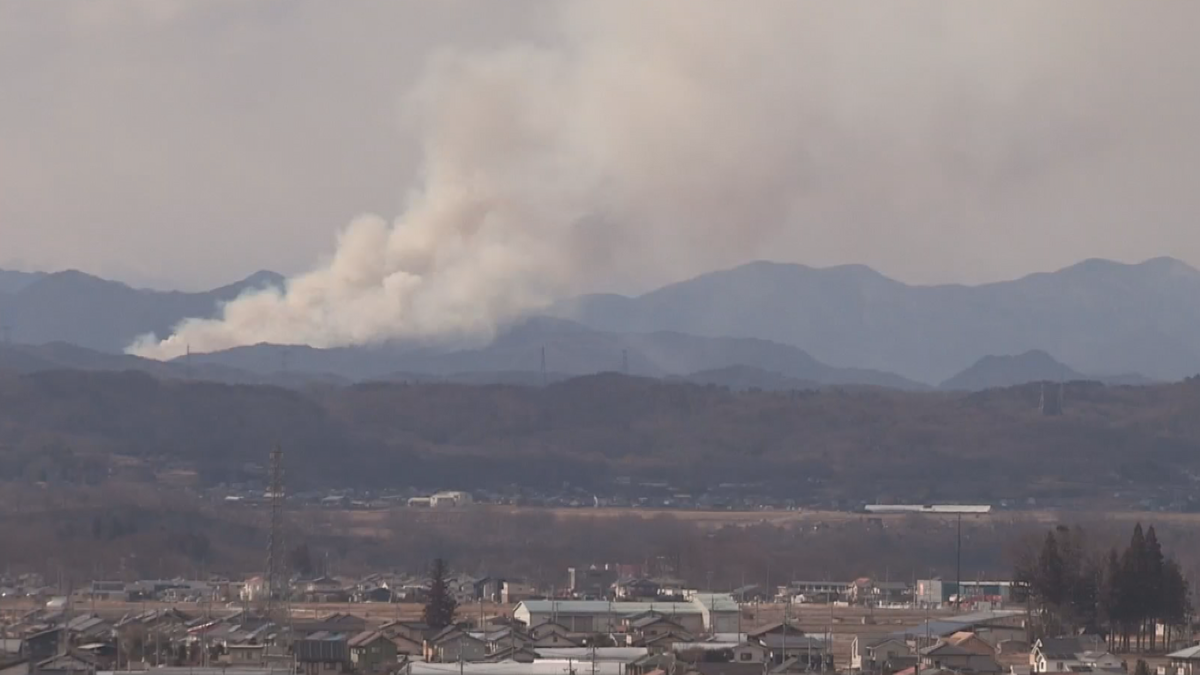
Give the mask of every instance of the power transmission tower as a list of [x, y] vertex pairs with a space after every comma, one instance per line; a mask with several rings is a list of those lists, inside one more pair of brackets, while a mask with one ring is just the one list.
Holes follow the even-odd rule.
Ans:
[[[270, 475], [269, 490], [270, 512], [270, 526], [267, 555], [266, 596], [266, 618], [276, 622], [277, 627], [283, 625], [281, 619], [286, 620], [291, 616], [286, 603], [290, 594], [290, 583], [287, 572], [283, 517], [285, 494], [284, 482], [283, 453], [281, 448], [277, 446], [270, 454]], [[282, 612], [288, 612], [281, 617], [276, 615]]]

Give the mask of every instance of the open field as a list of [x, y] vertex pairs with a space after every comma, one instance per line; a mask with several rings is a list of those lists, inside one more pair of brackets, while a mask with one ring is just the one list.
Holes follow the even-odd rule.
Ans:
[[[322, 511], [329, 520], [343, 524], [348, 532], [365, 536], [386, 536], [388, 520], [393, 518], [428, 523], [453, 522], [469, 511], [494, 516], [531, 516], [550, 517], [563, 523], [574, 520], [631, 518], [645, 520], [673, 520], [704, 528], [718, 528], [728, 526], [795, 526], [877, 522], [884, 524], [919, 521], [954, 522], [955, 515], [872, 514], [861, 512], [810, 510], [716, 511], [628, 508], [554, 508], [478, 505], [467, 509], [434, 510], [400, 507], [392, 509], [341, 511]], [[963, 517], [964, 526], [972, 523], [996, 525], [1068, 523], [1101, 519], [1115, 523], [1153, 522], [1167, 524], [1200, 526], [1200, 513], [1174, 513], [1131, 511], [1076, 511], [1047, 510], [998, 511], [985, 515]]]

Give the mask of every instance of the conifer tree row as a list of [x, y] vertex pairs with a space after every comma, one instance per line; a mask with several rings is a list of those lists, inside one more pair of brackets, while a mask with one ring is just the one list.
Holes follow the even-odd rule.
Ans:
[[1047, 533], [1039, 550], [1022, 551], [1013, 576], [1031, 611], [1032, 631], [1035, 638], [1077, 633], [1081, 631], [1106, 635], [1110, 649], [1124, 651], [1155, 651], [1159, 649], [1156, 626], [1166, 626], [1163, 649], [1170, 643], [1170, 630], [1187, 622], [1191, 613], [1188, 585], [1177, 561], [1164, 555], [1153, 526], [1144, 532], [1139, 522], [1135, 527], [1127, 547], [1121, 552], [1115, 548], [1100, 556], [1088, 547], [1084, 532], [1079, 528], [1057, 527]]

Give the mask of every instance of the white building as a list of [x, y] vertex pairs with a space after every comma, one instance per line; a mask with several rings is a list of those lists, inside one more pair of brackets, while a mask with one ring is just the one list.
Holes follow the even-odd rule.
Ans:
[[473, 503], [473, 499], [469, 493], [458, 491], [437, 492], [430, 497], [430, 505], [434, 508], [451, 508], [468, 506]]
[[728, 594], [694, 593], [689, 600], [681, 602], [629, 602], [530, 600], [519, 603], [514, 610], [513, 617], [532, 627], [547, 622], [555, 622], [576, 633], [605, 632], [617, 629], [628, 618], [653, 612], [666, 618], [692, 633], [732, 633], [738, 630], [739, 607]]

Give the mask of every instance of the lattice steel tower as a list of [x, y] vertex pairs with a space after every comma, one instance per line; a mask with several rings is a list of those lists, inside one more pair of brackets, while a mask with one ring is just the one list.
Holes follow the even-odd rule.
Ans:
[[277, 446], [270, 454], [270, 478], [269, 489], [270, 511], [270, 526], [267, 555], [266, 594], [266, 617], [279, 623], [276, 615], [281, 609], [285, 611], [289, 594], [289, 582], [286, 561], [287, 553], [285, 549], [283, 516], [285, 495], [283, 460], [283, 453], [281, 447]]

